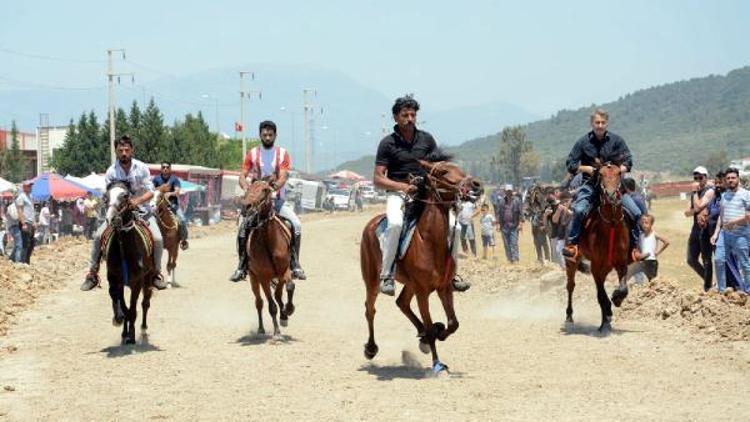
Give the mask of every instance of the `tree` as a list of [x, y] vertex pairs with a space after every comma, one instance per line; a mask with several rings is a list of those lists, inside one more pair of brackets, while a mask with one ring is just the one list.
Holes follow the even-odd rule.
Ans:
[[722, 171], [728, 167], [730, 163], [726, 150], [722, 149], [712, 151], [708, 156], [706, 160], [706, 167], [710, 175], [713, 175], [720, 171]]
[[53, 157], [53, 165], [60, 174], [72, 174], [78, 176], [84, 176], [92, 172], [100, 173], [105, 171], [110, 162], [110, 153], [108, 131], [108, 126], [99, 126], [95, 113], [91, 111], [88, 115], [82, 114], [76, 126], [71, 119], [64, 142], [63, 147], [56, 151]]
[[[167, 136], [167, 131], [164, 125], [162, 115], [159, 109], [156, 105], [152, 96], [145, 111], [141, 116], [135, 101], [131, 110], [131, 126], [136, 127], [137, 123], [136, 151], [141, 160], [146, 162], [155, 163], [166, 161], [172, 162], [175, 153], [171, 150]], [[135, 111], [138, 111], [139, 121], [136, 123], [133, 117]]]
[[16, 183], [21, 181], [25, 178], [26, 160], [20, 148], [18, 137], [18, 132], [15, 120], [13, 119], [11, 129], [11, 144], [9, 149], [4, 153], [3, 160], [3, 171], [5, 176], [8, 180]]
[[[498, 158], [501, 174], [506, 181], [512, 182], [514, 186], [520, 186], [521, 178], [523, 174], [522, 163], [522, 158], [525, 153], [533, 150], [532, 144], [527, 140], [525, 131], [521, 126], [505, 127], [501, 134], [500, 150]], [[538, 169], [538, 156], [535, 163]]]
[[522, 154], [520, 160], [520, 167], [521, 173], [523, 177], [535, 177], [539, 176], [540, 164], [540, 157], [532, 148]]

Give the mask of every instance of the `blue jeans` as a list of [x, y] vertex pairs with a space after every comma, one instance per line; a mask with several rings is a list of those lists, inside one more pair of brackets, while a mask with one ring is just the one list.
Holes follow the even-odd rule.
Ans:
[[744, 228], [745, 229], [732, 231], [721, 230], [716, 246], [714, 258], [717, 283], [719, 292], [723, 292], [726, 288], [726, 262], [729, 255], [732, 255], [737, 261], [739, 269], [742, 274], [742, 278], [738, 280], [739, 288], [744, 291], [750, 293], [750, 229]]
[[519, 260], [518, 233], [518, 227], [508, 227], [502, 226], [502, 234], [504, 246], [506, 257], [511, 263], [520, 261]]
[[[578, 245], [582, 229], [584, 220], [595, 204], [596, 198], [594, 195], [595, 191], [594, 187], [588, 184], [584, 184], [578, 191], [572, 206], [573, 214], [569, 227], [568, 239], [568, 244]], [[640, 210], [629, 194], [624, 194], [621, 199], [624, 210], [630, 221], [630, 233], [631, 237], [630, 242], [631, 248], [636, 245], [640, 234], [640, 223], [641, 212]]]
[[22, 262], [23, 245], [22, 234], [21, 229], [19, 224], [11, 224], [8, 229], [9, 233], [13, 239], [14, 243], [14, 246], [10, 256], [10, 259], [14, 262]]

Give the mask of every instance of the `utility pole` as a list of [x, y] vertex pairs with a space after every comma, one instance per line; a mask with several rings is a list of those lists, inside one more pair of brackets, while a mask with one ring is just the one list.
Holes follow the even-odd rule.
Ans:
[[317, 96], [317, 90], [310, 88], [303, 89], [304, 107], [304, 133], [303, 137], [305, 154], [305, 172], [309, 174], [312, 173], [312, 161], [311, 132], [311, 124], [310, 119], [313, 109], [309, 96]]
[[246, 136], [244, 114], [244, 107], [245, 97], [249, 99], [253, 94], [257, 94], [259, 99], [262, 99], [262, 92], [257, 90], [250, 90], [246, 91], [244, 83], [244, 75], [249, 74], [252, 80], [254, 80], [254, 72], [250, 71], [240, 71], [240, 83], [241, 87], [240, 92], [240, 121], [242, 136], [242, 155], [243, 161], [246, 154]]
[[109, 130], [111, 163], [115, 163], [115, 150], [114, 146], [115, 136], [115, 99], [114, 80], [116, 76], [119, 84], [121, 76], [131, 76], [131, 79], [134, 83], [134, 73], [115, 73], [114, 70], [112, 52], [120, 52], [123, 60], [126, 58], [125, 49], [107, 49], [108, 59], [108, 70], [107, 74], [108, 78], [109, 104]]

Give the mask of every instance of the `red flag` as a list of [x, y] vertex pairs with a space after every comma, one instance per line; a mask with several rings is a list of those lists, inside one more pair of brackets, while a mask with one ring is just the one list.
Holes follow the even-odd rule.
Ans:
[[241, 123], [239, 122], [235, 122], [235, 131], [238, 132], [243, 132], [243, 127]]

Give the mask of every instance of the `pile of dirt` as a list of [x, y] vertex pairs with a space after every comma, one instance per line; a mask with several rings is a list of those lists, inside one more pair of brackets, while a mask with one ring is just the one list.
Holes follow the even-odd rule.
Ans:
[[641, 286], [636, 285], [631, 288], [630, 295], [623, 304], [620, 318], [650, 318], [669, 321], [679, 326], [684, 326], [692, 330], [717, 337], [723, 340], [737, 341], [750, 339], [750, 299], [747, 294], [729, 289], [723, 295], [716, 292], [703, 293], [685, 288], [678, 281], [664, 277], [660, 277]]
[[61, 287], [74, 276], [82, 272], [88, 264], [88, 242], [83, 238], [67, 237], [51, 244], [40, 246], [35, 249], [31, 259], [31, 265], [14, 263], [5, 258], [0, 258], [0, 336], [5, 335], [9, 327], [18, 315], [33, 304], [40, 295], [47, 291]]

